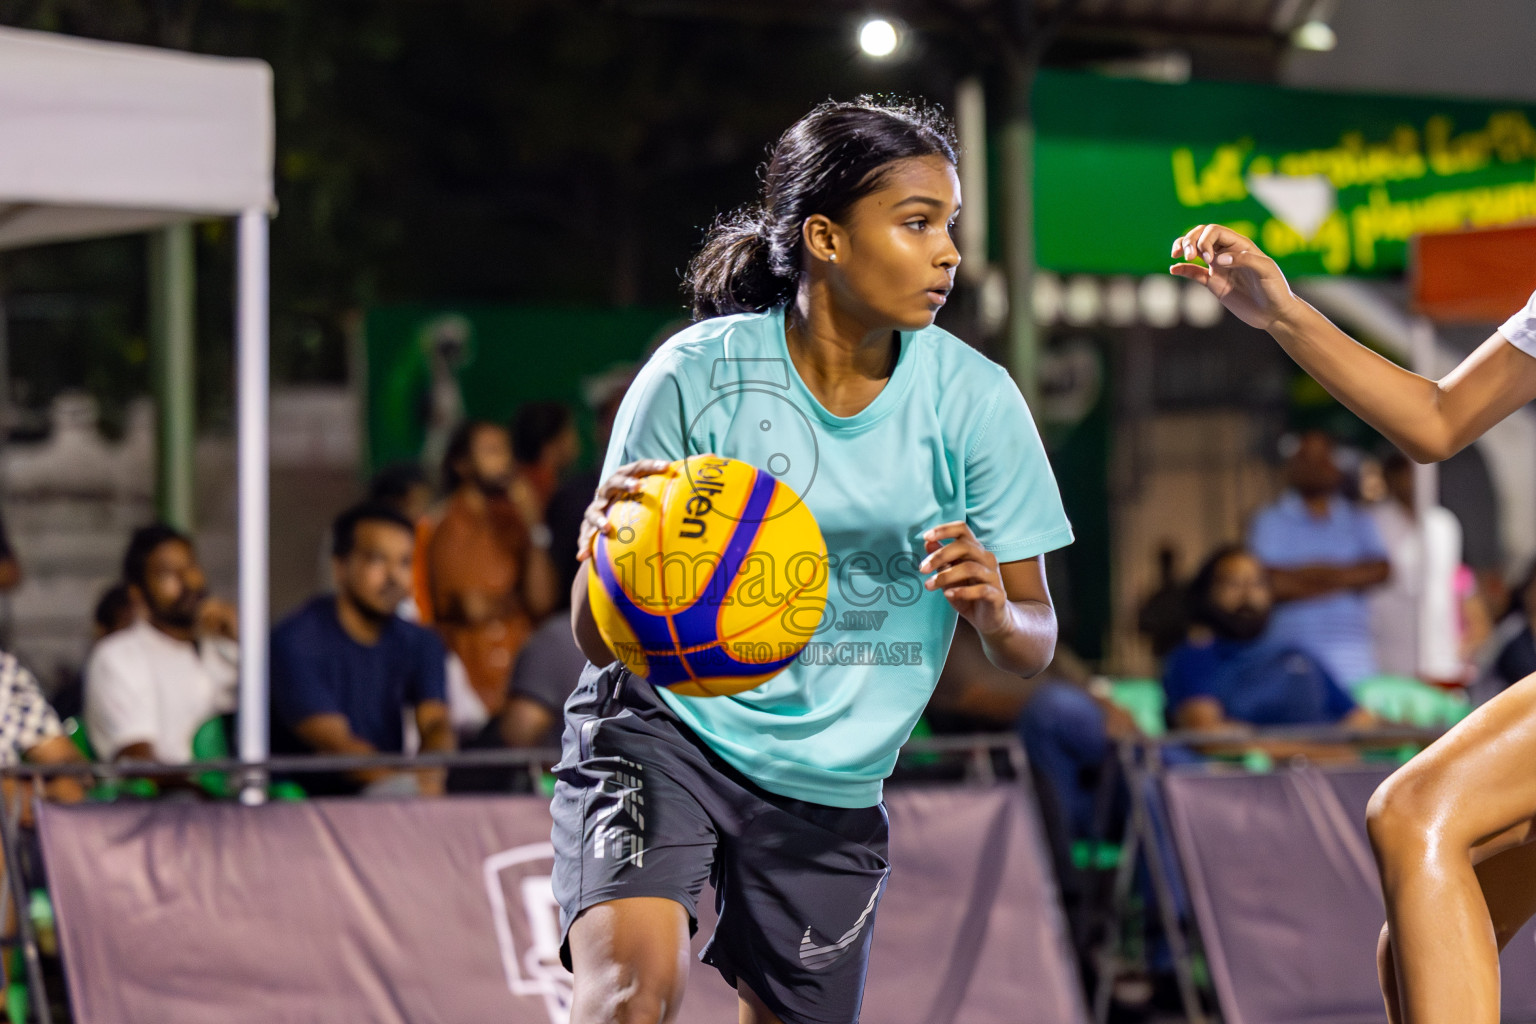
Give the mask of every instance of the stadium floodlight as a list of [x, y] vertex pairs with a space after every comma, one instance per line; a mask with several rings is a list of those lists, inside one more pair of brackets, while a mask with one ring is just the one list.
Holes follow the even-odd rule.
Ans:
[[896, 24], [884, 17], [872, 17], [865, 20], [860, 27], [858, 34], [859, 47], [864, 54], [874, 59], [885, 59], [891, 57], [899, 48], [901, 41], [901, 33]]
[[1330, 52], [1337, 46], [1337, 36], [1335, 30], [1325, 21], [1314, 18], [1303, 23], [1293, 31], [1291, 39], [1293, 45], [1299, 49], [1315, 52]]

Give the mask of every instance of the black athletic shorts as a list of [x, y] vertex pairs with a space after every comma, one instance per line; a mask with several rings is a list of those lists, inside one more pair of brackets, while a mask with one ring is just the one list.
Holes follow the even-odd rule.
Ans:
[[553, 801], [554, 893], [561, 907], [561, 961], [571, 967], [566, 935], [574, 918], [589, 906], [624, 897], [661, 897], [683, 904], [697, 929], [697, 900], [707, 879], [715, 886], [718, 924], [700, 959], [716, 968], [734, 988], [739, 978], [786, 1024], [857, 1024], [877, 905], [888, 875], [888, 824], [883, 806], [845, 810], [771, 795], [725, 763], [671, 712], [647, 683], [616, 664], [605, 669], [587, 668], [566, 706], [563, 751]]

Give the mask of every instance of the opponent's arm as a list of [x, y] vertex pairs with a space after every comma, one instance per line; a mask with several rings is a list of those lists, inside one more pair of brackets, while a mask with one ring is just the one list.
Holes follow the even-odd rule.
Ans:
[[[1249, 239], [1221, 225], [1200, 225], [1174, 241], [1172, 253], [1187, 260], [1170, 268], [1171, 272], [1206, 286], [1227, 308], [1247, 324], [1271, 332], [1287, 353], [1331, 394], [1418, 462], [1440, 461], [1456, 453], [1518, 408], [1536, 398], [1536, 361], [1495, 333], [1440, 381], [1429, 380], [1399, 366], [1355, 341], [1291, 291], [1279, 267]], [[1189, 262], [1198, 255], [1208, 266]]]
[[981, 545], [965, 521], [957, 521], [936, 526], [924, 535], [927, 556], [919, 566], [919, 572], [932, 574], [924, 582], [925, 589], [941, 591], [958, 613], [974, 624], [989, 660], [999, 668], [1028, 678], [1044, 670], [1053, 657], [1057, 636], [1057, 622], [1045, 578], [1043, 560], [1038, 557], [1002, 564]]

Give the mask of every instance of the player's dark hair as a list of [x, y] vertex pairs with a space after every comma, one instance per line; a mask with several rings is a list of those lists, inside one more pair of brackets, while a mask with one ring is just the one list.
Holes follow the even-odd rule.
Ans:
[[1198, 569], [1186, 588], [1187, 613], [1191, 623], [1206, 626], [1214, 625], [1212, 593], [1217, 573], [1224, 562], [1239, 555], [1252, 555], [1244, 544], [1233, 543], [1220, 546], [1211, 553]]
[[154, 523], [138, 528], [131, 536], [123, 559], [123, 582], [145, 589], [147, 562], [152, 553], [165, 543], [176, 541], [192, 546], [190, 537], [166, 523]]
[[850, 102], [824, 102], [791, 126], [775, 144], [761, 172], [762, 201], [716, 220], [685, 274], [685, 288], [696, 319], [764, 310], [789, 302], [797, 287], [803, 252], [802, 227], [807, 218], [818, 213], [839, 221], [858, 200], [880, 188], [893, 161], [936, 155], [957, 164], [957, 144], [953, 127], [938, 108], [865, 96]]
[[443, 457], [441, 468], [444, 492], [451, 495], [464, 481], [457, 467], [459, 463], [469, 457], [476, 434], [483, 429], [502, 429], [496, 424], [482, 419], [467, 419], [460, 423], [451, 436]]
[[529, 464], [537, 461], [546, 446], [571, 425], [573, 418], [571, 411], [564, 403], [557, 401], [531, 401], [522, 404], [515, 413], [510, 426], [512, 449], [514, 457], [520, 463]]
[[399, 506], [408, 498], [413, 488], [430, 485], [427, 475], [419, 464], [414, 462], [398, 462], [389, 465], [378, 471], [369, 482], [368, 501]]
[[355, 549], [357, 527], [364, 522], [384, 522], [400, 527], [410, 536], [414, 536], [415, 528], [411, 521], [391, 505], [375, 502], [365, 502], [346, 509], [334, 521], [332, 527], [332, 553], [335, 558], [345, 558]]

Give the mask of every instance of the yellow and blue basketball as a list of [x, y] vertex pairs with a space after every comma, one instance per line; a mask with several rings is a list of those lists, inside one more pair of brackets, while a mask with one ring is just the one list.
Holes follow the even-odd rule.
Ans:
[[675, 462], [663, 473], [642, 477], [639, 493], [612, 504], [608, 516], [615, 530], [596, 539], [589, 578], [589, 602], [599, 630], [614, 653], [634, 674], [687, 696], [725, 696], [757, 687], [793, 662], [819, 625], [826, 605], [828, 575], [826, 546], [816, 521], [798, 493], [769, 474], [741, 461], [703, 454]]

